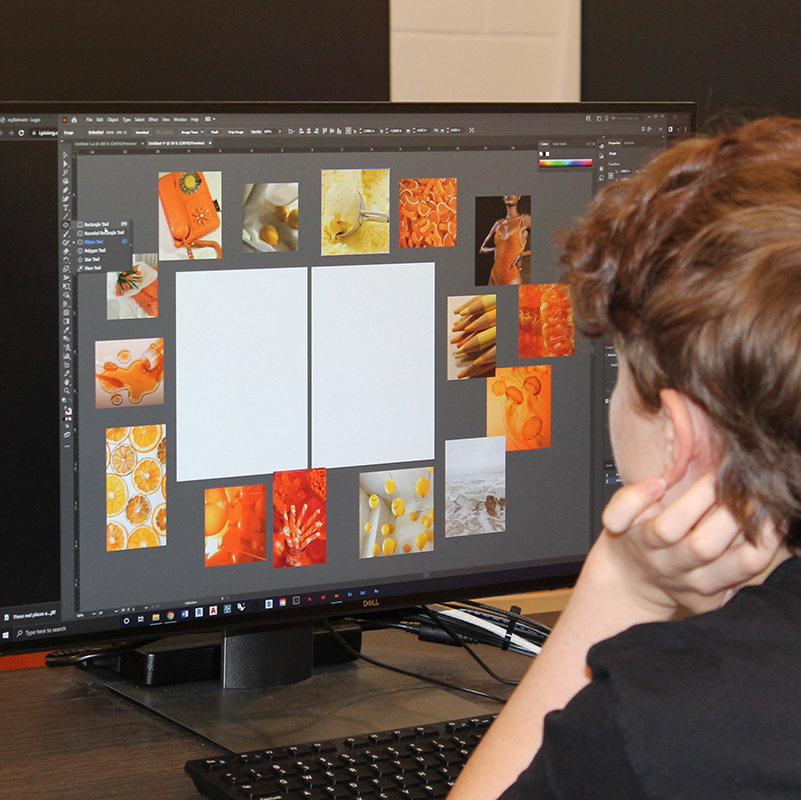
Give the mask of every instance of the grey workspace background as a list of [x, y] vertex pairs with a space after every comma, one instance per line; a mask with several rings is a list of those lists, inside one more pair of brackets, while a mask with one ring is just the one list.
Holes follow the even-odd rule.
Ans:
[[[445, 440], [485, 436], [485, 380], [445, 381], [446, 297], [490, 290], [474, 287], [473, 197], [511, 193], [532, 196], [532, 282], [554, 281], [553, 233], [581, 211], [591, 192], [590, 173], [538, 173], [532, 152], [408, 153], [147, 155], [133, 159], [116, 156], [81, 157], [78, 162], [79, 219], [132, 219], [135, 253], [157, 251], [157, 179], [159, 171], [191, 170], [222, 171], [223, 260], [208, 262], [160, 262], [160, 317], [152, 320], [106, 321], [104, 275], [83, 275], [78, 282], [81, 345], [79, 373], [81, 490], [80, 611], [158, 602], [364, 584], [389, 578], [411, 578], [579, 555], [586, 551], [592, 531], [590, 516], [590, 442], [589, 345], [580, 343], [573, 358], [538, 360], [553, 363], [552, 446], [548, 449], [507, 453], [507, 532], [447, 540], [442, 536]], [[203, 491], [211, 486], [266, 482], [269, 498], [272, 484], [269, 475], [175, 484], [173, 463], [175, 422], [174, 279], [175, 270], [261, 268], [353, 263], [436, 262], [436, 449], [434, 495], [436, 539], [433, 553], [415, 553], [400, 558], [358, 559], [358, 473], [415, 464], [377, 464], [328, 471], [328, 535], [326, 564], [293, 569], [273, 569], [272, 561], [206, 569], [203, 558]], [[397, 222], [392, 223], [389, 255], [323, 257], [319, 256], [320, 170], [334, 168], [389, 168], [391, 213], [397, 208], [397, 182], [400, 177], [453, 176], [458, 178], [459, 228], [457, 248], [397, 249]], [[106, 427], [165, 422], [168, 436], [168, 546], [109, 554], [105, 551], [104, 446]], [[95, 340], [144, 337], [165, 336], [165, 405], [86, 412], [86, 404], [93, 404]], [[241, 242], [241, 202], [244, 183], [296, 181], [300, 184], [300, 244], [297, 253], [245, 254]], [[517, 291], [509, 287], [498, 287], [499, 317], [515, 321], [499, 331], [499, 365], [514, 366], [517, 360]]]

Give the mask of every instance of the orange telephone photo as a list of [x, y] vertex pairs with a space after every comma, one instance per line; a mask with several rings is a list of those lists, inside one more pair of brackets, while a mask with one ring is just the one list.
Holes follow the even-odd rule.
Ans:
[[221, 258], [221, 246], [215, 241], [203, 238], [220, 227], [219, 207], [216, 200], [212, 197], [203, 172], [170, 172], [159, 178], [159, 196], [175, 247], [186, 248], [189, 259], [195, 258], [191, 248], [202, 247], [214, 247], [218, 258]]

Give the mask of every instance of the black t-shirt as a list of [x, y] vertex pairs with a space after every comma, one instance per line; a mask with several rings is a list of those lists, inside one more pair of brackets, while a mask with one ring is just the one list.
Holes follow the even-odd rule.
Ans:
[[547, 715], [542, 750], [502, 799], [640, 800], [644, 798], [729, 800], [801, 797], [801, 558], [792, 558], [780, 565], [761, 586], [743, 588], [724, 608], [680, 621], [639, 625], [592, 647], [587, 658], [594, 679], [564, 709]]

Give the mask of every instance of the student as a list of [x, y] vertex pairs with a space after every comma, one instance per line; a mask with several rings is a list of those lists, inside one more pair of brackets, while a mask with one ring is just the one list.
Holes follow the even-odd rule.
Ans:
[[793, 555], [801, 546], [801, 246], [801, 122], [773, 118], [748, 124], [734, 133], [685, 141], [663, 154], [631, 180], [613, 184], [595, 198], [586, 217], [568, 237], [564, 258], [576, 308], [589, 334], [612, 336], [620, 365], [610, 408], [611, 436], [623, 484], [603, 513], [604, 529], [589, 554], [569, 604], [544, 649], [465, 768], [450, 796], [451, 800], [494, 798], [696, 798], [727, 799], [801, 797], [801, 560]]

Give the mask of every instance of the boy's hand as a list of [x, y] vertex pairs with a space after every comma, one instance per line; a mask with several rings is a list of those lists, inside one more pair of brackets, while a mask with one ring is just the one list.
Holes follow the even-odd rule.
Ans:
[[714, 473], [707, 473], [683, 494], [666, 507], [662, 501], [665, 490], [665, 481], [654, 479], [624, 487], [615, 494], [603, 513], [604, 532], [598, 544], [608, 566], [620, 567], [620, 576], [635, 600], [655, 609], [670, 613], [680, 605], [696, 613], [714, 609], [724, 604], [740, 586], [759, 575], [771, 565], [781, 546], [781, 538], [772, 528], [761, 531], [753, 545], [746, 540], [739, 525], [726, 508], [717, 504]]

